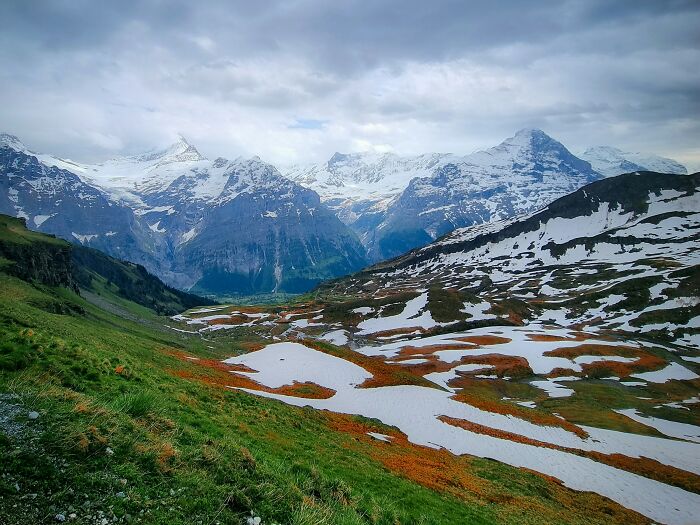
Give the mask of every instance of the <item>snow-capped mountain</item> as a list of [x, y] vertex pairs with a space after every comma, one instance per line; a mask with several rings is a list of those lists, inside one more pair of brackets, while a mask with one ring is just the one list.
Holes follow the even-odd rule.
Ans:
[[229, 160], [223, 159], [208, 160], [183, 138], [167, 148], [135, 156], [118, 158], [94, 165], [82, 164], [32, 152], [15, 137], [3, 134], [1, 167], [3, 191], [0, 195], [0, 211], [27, 218], [30, 226], [143, 264], [170, 284], [207, 293], [223, 294], [306, 291], [321, 279], [334, 277], [361, 268], [365, 262], [364, 250], [352, 232], [321, 203], [317, 194], [281, 176], [275, 168], [257, 158]]
[[637, 171], [653, 171], [661, 173], [687, 174], [686, 167], [672, 159], [650, 154], [627, 152], [608, 146], [596, 146], [586, 150], [580, 157], [589, 162], [595, 170], [607, 177]]
[[700, 266], [700, 173], [685, 175], [637, 172], [599, 180], [553, 202], [537, 212], [487, 224], [458, 229], [438, 241], [344, 279], [327, 284], [326, 289], [334, 295], [398, 291], [437, 287], [457, 292], [476, 293], [485, 301], [482, 311], [503, 312], [518, 323], [523, 320], [596, 330], [607, 329], [645, 334], [664, 341], [700, 346], [700, 303], [697, 296], [697, 277]]
[[457, 228], [502, 219], [541, 208], [553, 200], [601, 177], [589, 164], [573, 155], [560, 143], [539, 130], [525, 129], [493, 148], [458, 158], [451, 158], [448, 163], [440, 167], [429, 177], [413, 179], [405, 190], [392, 202], [375, 228], [359, 232], [373, 260], [381, 260], [396, 256], [412, 248], [423, 245]]
[[335, 153], [328, 162], [322, 164], [293, 166], [281, 169], [285, 176], [318, 192], [322, 199], [359, 237], [373, 261], [390, 258], [417, 246], [423, 245], [456, 228], [501, 219], [539, 208], [559, 197], [601, 177], [642, 170], [650, 170], [667, 173], [686, 173], [685, 168], [673, 160], [651, 155], [627, 153], [608, 147], [590, 148], [584, 155], [577, 157], [561, 144], [540, 130], [524, 129], [494, 148], [464, 156], [445, 153], [431, 153], [403, 158], [392, 153]]
[[[285, 176], [258, 157], [208, 160], [182, 136], [169, 147], [89, 165], [31, 151], [15, 136], [0, 134], [3, 151], [4, 194], [0, 195], [0, 211], [28, 218], [31, 226], [145, 265], [171, 285], [207, 293], [256, 293], [260, 291], [302, 291], [320, 280], [360, 269], [366, 259], [377, 261], [392, 258], [461, 227], [489, 223], [534, 211], [604, 175], [541, 130], [524, 129], [494, 148], [464, 156], [434, 153], [404, 158], [391, 153], [334, 154], [326, 164], [285, 168]], [[609, 147], [588, 150], [601, 170], [633, 168], [633, 160], [679, 172], [668, 159], [622, 153]]]
[[298, 183], [315, 190], [325, 202], [333, 202], [337, 207], [347, 200], [356, 201], [366, 200], [385, 205], [394, 197], [402, 192], [413, 178], [429, 176], [437, 168], [454, 156], [449, 154], [433, 153], [409, 157], [402, 157], [392, 153], [358, 153], [344, 154], [336, 152], [325, 164], [295, 165], [281, 169], [284, 175]]
[[72, 165], [70, 162], [44, 155], [35, 155], [14, 136], [3, 134], [0, 138], [0, 213], [25, 218], [29, 227], [105, 251], [117, 257], [142, 264], [156, 271], [162, 270], [158, 254], [164, 247], [164, 243], [145, 226], [128, 206], [113, 200], [102, 190], [88, 184], [73, 172], [57, 166]]

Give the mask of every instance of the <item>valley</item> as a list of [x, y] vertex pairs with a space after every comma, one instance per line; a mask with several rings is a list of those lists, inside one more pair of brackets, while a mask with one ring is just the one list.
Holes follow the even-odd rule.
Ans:
[[700, 2], [510, 1], [162, 1], [7, 0], [3, 2], [0, 38], [0, 467], [0, 525], [700, 525], [700, 52]]
[[[598, 180], [534, 212], [506, 221], [460, 229], [430, 245], [321, 286], [286, 304], [254, 306], [218, 304], [169, 288], [140, 267], [27, 229], [22, 220], [5, 217], [0, 227], [3, 290], [0, 376], [3, 398], [0, 516], [20, 525], [74, 514], [76, 523], [191, 521], [218, 519], [235, 524], [259, 516], [262, 523], [459, 523], [466, 519], [479, 523], [692, 523], [700, 506], [698, 479], [700, 356], [698, 316], [698, 174], [683, 176], [644, 172]], [[70, 491], [57, 490], [59, 480], [68, 476]]]
[[[542, 337], [579, 338], [574, 347], [594, 341], [614, 352], [646, 356], [646, 349], [625, 350], [587, 333], [584, 337], [563, 329], [542, 331], [533, 326], [518, 334], [514, 325], [464, 332], [438, 312], [444, 295], [424, 292], [375, 299], [348, 296], [346, 302], [309, 297], [288, 306], [250, 308], [230, 305], [188, 306], [194, 298], [167, 290], [136, 268], [102, 255], [99, 265], [91, 257], [29, 259], [22, 250], [71, 253], [69, 243], [25, 229], [22, 220], [5, 218], [0, 229], [0, 518], [9, 524], [68, 521], [95, 525], [109, 523], [243, 523], [259, 517], [262, 523], [647, 523], [650, 516], [667, 523], [683, 522], [685, 509], [692, 509], [697, 492], [695, 466], [680, 462], [678, 457], [695, 444], [685, 433], [674, 440], [645, 425], [646, 415], [615, 416], [602, 404], [581, 421], [558, 409], [543, 390], [514, 379], [532, 380], [521, 360], [489, 357], [503, 344], [503, 354], [519, 355], [511, 343], [527, 336], [536, 346]], [[542, 468], [542, 458], [559, 458], [558, 466], [574, 465], [577, 473], [603, 475], [608, 481], [602, 495], [586, 492], [590, 486], [573, 482], [554, 466]], [[655, 384], [642, 392], [661, 397], [670, 393], [680, 406], [696, 410], [687, 393], [695, 384], [692, 379]], [[657, 497], [644, 507], [617, 478], [654, 490]], [[478, 373], [502, 377], [468, 377], [451, 365], [482, 358]], [[419, 332], [445, 325], [442, 334], [403, 338], [386, 332]], [[630, 394], [614, 406], [653, 410]], [[586, 389], [576, 384], [576, 407], [588, 406]], [[155, 308], [189, 309], [168, 318], [157, 315]], [[680, 510], [667, 513], [655, 505], [675, 505]], [[663, 352], [652, 368], [674, 357]], [[518, 461], [512, 460], [515, 450], [529, 453]], [[147, 294], [130, 295], [129, 289], [151, 290]], [[674, 409], [667, 407], [660, 414], [664, 422]], [[567, 414], [573, 423], [552, 415], [550, 412]]]
[[[233, 524], [258, 517], [262, 523], [463, 523], [561, 523], [596, 522], [688, 524], [699, 510], [700, 306], [698, 299], [700, 176], [635, 172], [596, 180], [534, 211], [457, 229], [431, 243], [347, 276], [325, 281], [310, 292], [273, 305], [221, 304], [165, 285], [140, 265], [118, 260], [89, 247], [28, 230], [26, 220], [3, 216], [0, 234], [3, 288], [0, 384], [5, 419], [0, 420], [2, 469], [0, 515], [20, 524], [73, 515], [77, 523], [192, 521], [224, 520]], [[56, 482], [65, 474], [77, 489], [56, 492]], [[221, 241], [204, 230], [197, 238]], [[66, 172], [50, 172], [81, 185]], [[376, 499], [390, 486], [390, 499]], [[39, 425], [25, 415], [38, 414]]]
[[[371, 417], [397, 430], [374, 437], [389, 444], [404, 439], [417, 445], [492, 459], [547, 475], [574, 489], [596, 492], [661, 523], [691, 523], [698, 507], [696, 458], [700, 441], [698, 421], [698, 298], [698, 177], [637, 173], [596, 182], [524, 218], [455, 232], [435, 244], [320, 287], [308, 302], [291, 309], [249, 310], [232, 307], [199, 310], [172, 318], [182, 329], [212, 337], [223, 332], [252, 332], [267, 342], [262, 349], [222, 361], [233, 378], [221, 385], [296, 406]], [[518, 257], [507, 257], [521, 246]]]

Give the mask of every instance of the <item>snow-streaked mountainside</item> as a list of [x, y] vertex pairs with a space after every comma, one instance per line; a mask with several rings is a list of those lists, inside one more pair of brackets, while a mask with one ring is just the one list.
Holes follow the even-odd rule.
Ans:
[[[203, 335], [255, 333], [256, 341], [267, 340], [263, 349], [227, 358], [228, 387], [298, 407], [361, 416], [386, 425], [374, 436], [390, 455], [403, 440], [445, 452], [500, 462], [550, 476], [569, 489], [596, 493], [646, 516], [624, 520], [683, 525], [695, 522], [700, 508], [700, 428], [698, 421], [700, 370], [700, 176], [638, 172], [597, 180], [531, 213], [501, 221], [459, 229], [431, 244], [347, 277], [326, 283], [290, 308], [251, 309], [233, 305], [187, 312], [171, 318], [177, 330], [195, 331]], [[402, 474], [413, 466], [401, 451]], [[596, 503], [611, 517], [609, 500]], [[447, 472], [447, 454], [438, 463], [441, 472]], [[451, 487], [458, 476], [448, 475]]]
[[593, 331], [609, 329], [649, 334], [665, 340], [700, 347], [700, 308], [695, 281], [700, 261], [700, 174], [680, 175], [640, 172], [599, 180], [555, 201], [538, 212], [513, 219], [457, 230], [436, 242], [331, 285], [338, 294], [342, 288], [347, 293], [374, 287], [402, 290], [433, 285], [458, 290], [477, 292], [487, 300], [486, 311], [505, 301], [519, 301], [518, 317], [540, 322], [554, 322], [562, 326], [584, 326]]
[[53, 234], [68, 240], [96, 248], [119, 258], [142, 264], [156, 272], [163, 269], [157, 254], [166, 248], [165, 243], [152, 232], [134, 213], [132, 209], [120, 202], [114, 201], [102, 190], [86, 183], [75, 172], [60, 168], [70, 162], [44, 155], [34, 155], [17, 138], [4, 134], [0, 138], [0, 213], [25, 218], [29, 228]]
[[15, 137], [3, 134], [0, 146], [2, 153], [0, 211], [27, 218], [31, 227], [141, 263], [171, 285], [207, 293], [225, 294], [305, 291], [323, 279], [345, 274], [362, 267], [365, 262], [364, 250], [352, 232], [321, 203], [317, 194], [281, 176], [275, 168], [257, 158], [229, 160], [219, 158], [212, 161], [201, 156], [194, 146], [182, 139], [166, 149], [91, 165], [82, 164], [32, 152]]
[[423, 245], [457, 228], [506, 218], [536, 209], [601, 177], [588, 163], [574, 156], [564, 146], [540, 130], [522, 130], [496, 147], [453, 160], [438, 169], [429, 177], [412, 180], [406, 189], [387, 209], [378, 225], [361, 236], [370, 247], [369, 254], [374, 261], [396, 256], [412, 248]]
[[660, 156], [640, 153], [626, 152], [610, 146], [596, 146], [588, 149], [579, 156], [589, 162], [595, 170], [607, 177], [635, 171], [653, 171], [662, 173], [687, 174], [686, 167], [674, 160]]
[[373, 203], [376, 209], [385, 208], [391, 200], [402, 192], [413, 178], [430, 176], [437, 168], [456, 157], [450, 154], [432, 153], [409, 157], [402, 157], [392, 153], [358, 153], [344, 154], [336, 152], [325, 164], [293, 165], [282, 169], [282, 173], [287, 177], [307, 187], [314, 189], [326, 203], [338, 209], [342, 209], [353, 202], [366, 201]]
[[[524, 129], [494, 148], [464, 156], [434, 153], [404, 158], [391, 153], [336, 154], [323, 165], [297, 166], [280, 171], [256, 157], [208, 160], [182, 137], [169, 147], [89, 165], [34, 152], [12, 135], [0, 134], [0, 145], [5, 153], [2, 211], [29, 218], [29, 226], [141, 263], [171, 285], [206, 293], [248, 293], [303, 290], [324, 278], [341, 275], [359, 269], [366, 260], [374, 262], [389, 259], [426, 244], [457, 228], [497, 221], [534, 211], [590, 182], [604, 177], [587, 162], [573, 155], [566, 147], [540, 130]], [[663, 160], [668, 172], [681, 170], [670, 161]], [[596, 162], [605, 157], [600, 147]], [[13, 166], [24, 166], [21, 175]]]
[[403, 158], [393, 153], [369, 153], [335, 154], [324, 164], [298, 165], [281, 169], [283, 174], [302, 185], [314, 189], [343, 222], [351, 227], [366, 248], [371, 260], [378, 261], [396, 256], [412, 248], [423, 245], [456, 228], [505, 218], [536, 209], [598, 178], [634, 171], [649, 170], [665, 173], [685, 173], [685, 168], [674, 161], [652, 155], [630, 154], [609, 148], [591, 148], [592, 158], [575, 156], [561, 144], [540, 130], [525, 128], [496, 147], [463, 156], [445, 153], [431, 153]]

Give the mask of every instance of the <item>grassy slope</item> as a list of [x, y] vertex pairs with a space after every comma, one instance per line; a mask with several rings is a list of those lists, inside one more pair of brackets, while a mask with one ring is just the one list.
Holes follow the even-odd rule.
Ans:
[[67, 242], [48, 235], [32, 231], [27, 229], [22, 220], [2, 214], [0, 214], [0, 241], [8, 241], [26, 244], [37, 242], [47, 243], [62, 246], [68, 246]]
[[[229, 337], [217, 343], [165, 332], [110, 314], [66, 290], [38, 287], [0, 274], [0, 391], [18, 396], [1, 402], [21, 405], [15, 422], [21, 429], [17, 435], [0, 437], [0, 522], [19, 523], [53, 522], [56, 513], [77, 513], [77, 522], [92, 523], [98, 511], [150, 523], [240, 523], [252, 509], [267, 522], [300, 523], [560, 523], [607, 522], [603, 513], [590, 516], [590, 506], [608, 508], [600, 497], [574, 494], [541, 477], [486, 460], [460, 459], [467, 480], [449, 479], [442, 485], [453, 488], [440, 494], [401, 476], [400, 458], [381, 459], [382, 445], [361, 434], [337, 430], [337, 419], [324, 413], [296, 408], [186, 378], [189, 364], [171, 355], [178, 351], [216, 359], [243, 351], [242, 342]], [[73, 311], [83, 310], [85, 314], [59, 315], [35, 307], [50, 300], [71, 303]], [[441, 459], [429, 457], [416, 464], [433, 476], [428, 464]], [[42, 414], [35, 423], [26, 420], [29, 409]], [[375, 423], [363, 422], [370, 429], [388, 431]], [[152, 313], [145, 321], [158, 321]]]
[[[231, 375], [183, 358], [184, 353], [213, 362], [244, 351], [260, 339], [243, 330], [204, 338], [163, 329], [163, 317], [121, 296], [119, 289], [100, 276], [93, 280], [93, 295], [79, 296], [67, 289], [26, 282], [3, 273], [0, 265], [0, 524], [54, 523], [59, 513], [76, 523], [138, 522], [143, 523], [242, 523], [252, 510], [267, 523], [409, 524], [414, 523], [629, 523], [643, 520], [596, 495], [575, 493], [544, 477], [487, 460], [457, 456], [408, 444], [397, 432], [376, 422], [293, 407], [222, 387]], [[21, 242], [60, 242], [20, 228], [0, 228], [0, 234], [22, 238]], [[365, 433], [370, 430], [396, 435], [392, 446], [371, 439]], [[33, 422], [26, 416], [36, 410], [41, 416]]]
[[115, 259], [93, 249], [80, 246], [72, 246], [73, 274], [80, 287], [87, 290], [100, 292], [109, 291], [115, 296], [137, 303], [164, 315], [171, 315], [180, 311], [204, 304], [217, 304], [210, 300], [169, 287], [153, 275], [149, 274], [144, 267], [128, 262]]

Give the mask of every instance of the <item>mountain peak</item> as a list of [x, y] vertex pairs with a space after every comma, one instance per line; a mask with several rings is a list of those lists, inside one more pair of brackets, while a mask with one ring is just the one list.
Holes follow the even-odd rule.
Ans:
[[[515, 157], [519, 158], [523, 156], [530, 157], [550, 153], [560, 156], [568, 157], [572, 154], [559, 142], [540, 129], [529, 128], [525, 128], [520, 130], [513, 136], [505, 140], [497, 146], [486, 151], [487, 155], [510, 159]], [[477, 158], [485, 152], [477, 152], [476, 154], [472, 154], [471, 157]]]
[[193, 161], [204, 160], [204, 157], [199, 152], [194, 145], [191, 144], [183, 135], [179, 134], [178, 139], [175, 143], [165, 150], [167, 157], [172, 158], [173, 161]]
[[549, 143], [558, 143], [557, 141], [540, 129], [532, 128], [525, 128], [520, 130], [511, 138], [506, 140], [507, 143], [523, 146], [530, 145], [541, 145]]
[[8, 133], [0, 132], [0, 145], [8, 147], [18, 151], [27, 151], [28, 149], [20, 139], [14, 135]]
[[610, 146], [595, 146], [588, 149], [580, 156], [591, 163], [594, 169], [606, 176], [612, 176], [637, 171], [652, 171], [662, 173], [687, 174], [687, 168], [675, 160], [657, 155], [626, 151]]
[[529, 138], [536, 137], [549, 137], [545, 132], [540, 129], [536, 128], [523, 128], [516, 132], [515, 137], [525, 137]]
[[137, 155], [134, 159], [140, 162], [151, 162], [155, 161], [157, 165], [179, 162], [199, 161], [206, 160], [199, 152], [184, 136], [178, 135], [178, 140], [166, 148], [161, 150], [153, 150], [141, 155]]
[[344, 161], [348, 159], [349, 155], [338, 152], [335, 152], [327, 162], [328, 166], [332, 166], [333, 165]]

